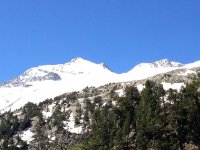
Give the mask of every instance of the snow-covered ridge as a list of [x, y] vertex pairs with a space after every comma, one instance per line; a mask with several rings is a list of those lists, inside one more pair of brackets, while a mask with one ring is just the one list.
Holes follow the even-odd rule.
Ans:
[[178, 62], [174, 62], [167, 59], [161, 59], [161, 60], [150, 63], [142, 63], [138, 65], [137, 65], [131, 70], [127, 73], [125, 73], [126, 79], [129, 80], [139, 80], [154, 76], [155, 75], [159, 74], [164, 73], [178, 69], [189, 68], [193, 68], [195, 66], [200, 66], [200, 63], [193, 63], [189, 65], [192, 67], [187, 67], [187, 65]]
[[19, 108], [28, 102], [28, 101], [38, 103], [48, 98], [52, 98], [67, 92], [77, 91], [81, 90], [87, 86], [93, 86], [97, 87], [103, 85], [113, 82], [123, 82], [137, 80], [145, 79], [152, 76], [163, 73], [178, 69], [184, 69], [187, 71], [181, 75], [187, 75], [194, 72], [190, 69], [197, 67], [200, 67], [200, 61], [188, 64], [183, 64], [176, 62], [172, 62], [166, 59], [164, 59], [151, 63], [142, 63], [134, 67], [128, 73], [119, 74], [112, 72], [104, 63], [96, 64], [87, 60], [80, 58], [76, 58], [64, 64], [52, 65], [47, 65], [31, 68], [19, 76], [11, 80], [6, 82], [0, 86], [0, 96], [1, 102], [0, 111], [6, 109], [12, 109], [13, 110]]
[[161, 59], [163, 60], [156, 61], [152, 63], [142, 63], [134, 67], [133, 69], [137, 69], [144, 68], [142, 69], [151, 68], [168, 68], [179, 67], [183, 67], [184, 65], [178, 62], [171, 62], [170, 60], [166, 59]]
[[103, 64], [96, 64], [87, 60], [85, 60], [81, 58], [75, 58], [77, 59], [72, 59], [71, 61], [64, 64], [52, 65], [46, 65], [33, 68], [32, 69], [40, 71], [41, 70], [49, 72], [66, 73], [79, 74], [80, 72], [85, 73], [92, 73], [94, 71], [100, 71], [105, 70], [109, 71], [109, 69]]
[[49, 80], [56, 81], [67, 78], [70, 76], [76, 76], [94, 74], [99, 74], [99, 75], [103, 73], [110, 74], [108, 73], [115, 74], [110, 72], [112, 71], [103, 63], [99, 64], [96, 64], [92, 62], [85, 60], [81, 58], [75, 58], [77, 59], [73, 59], [69, 62], [64, 64], [52, 65], [45, 65], [31, 68], [26, 71], [21, 75], [6, 82], [4, 85], [17, 87], [18, 86], [23, 86], [29, 83], [29, 84], [32, 82]]

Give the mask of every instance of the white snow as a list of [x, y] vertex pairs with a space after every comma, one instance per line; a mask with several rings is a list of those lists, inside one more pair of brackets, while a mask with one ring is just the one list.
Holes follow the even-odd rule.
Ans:
[[172, 67], [160, 68], [142, 67], [136, 68], [138, 67], [134, 68], [130, 71], [127, 73], [123, 74], [124, 78], [123, 80], [127, 81], [136, 80], [140, 80], [145, 79], [149, 77], [151, 77], [158, 74], [163, 73], [164, 73], [177, 69], [177, 67], [171, 68]]
[[166, 59], [164, 59], [151, 63], [142, 63], [136, 66], [131, 70], [128, 72], [123, 74], [124, 78], [124, 80], [128, 81], [133, 80], [139, 80], [147, 78], [161, 73], [165, 73], [179, 68], [184, 66], [183, 64], [176, 62], [170, 62], [170, 61]]
[[48, 136], [49, 142], [51, 143], [57, 138], [55, 136], [49, 135]]
[[195, 61], [197, 62], [190, 63], [185, 65], [184, 68], [191, 68], [200, 67], [200, 61]]
[[186, 71], [179, 74], [177, 75], [186, 76], [190, 74], [196, 74], [196, 72], [191, 70], [186, 70]]
[[119, 90], [114, 91], [118, 94], [119, 97], [121, 97], [125, 94], [124, 93], [123, 89], [119, 89]]
[[171, 89], [175, 89], [179, 91], [180, 90], [183, 85], [184, 87], [184, 83], [172, 83], [174, 84], [170, 83], [167, 83], [163, 82], [162, 84], [164, 89], [167, 90], [169, 90], [171, 87]]
[[82, 131], [82, 126], [76, 126], [74, 122], [74, 120], [73, 113], [71, 113], [68, 121], [64, 121], [63, 123], [65, 124], [64, 130], [65, 129], [72, 133], [80, 134]]
[[44, 111], [42, 113], [45, 119], [47, 119], [52, 116], [52, 112], [48, 112]]
[[49, 139], [52, 141], [53, 141], [57, 138], [54, 136]]
[[33, 139], [32, 136], [34, 135], [30, 130], [30, 129], [27, 130], [22, 132], [24, 133], [21, 134], [21, 138], [24, 142], [25, 140], [29, 145], [29, 141], [30, 143]]
[[[182, 86], [185, 86], [184, 83], [169, 83], [164, 82], [160, 83], [162, 84], [164, 89], [167, 90], [171, 89], [170, 88], [178, 90], [180, 90]], [[140, 92], [146, 87], [142, 84], [139, 84], [136, 86]]]
[[112, 105], [116, 106], [116, 101], [112, 101]]
[[139, 84], [136, 86], [140, 93], [144, 88], [145, 86], [143, 84]]

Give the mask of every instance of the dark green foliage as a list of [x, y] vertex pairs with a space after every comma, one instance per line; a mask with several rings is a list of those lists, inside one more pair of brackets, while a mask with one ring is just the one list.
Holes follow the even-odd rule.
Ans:
[[110, 148], [112, 136], [111, 134], [113, 125], [113, 119], [112, 114], [105, 106], [102, 110], [98, 109], [93, 112], [92, 119], [92, 125], [91, 140], [87, 143], [85, 147], [92, 149], [107, 150], [111, 149]]
[[40, 109], [36, 104], [29, 102], [23, 107], [22, 112], [23, 118], [21, 122], [20, 123], [20, 129], [23, 130], [31, 126], [31, 122], [32, 118], [37, 116], [40, 120], [43, 120], [43, 117]]
[[77, 100], [77, 92], [73, 92], [69, 94], [69, 96], [68, 94], [66, 98], [72, 102], [72, 103], [75, 102], [76, 98]]
[[23, 141], [19, 138], [16, 139], [16, 144], [13, 139], [9, 138], [11, 139], [5, 139], [1, 145], [0, 144], [0, 149], [5, 150], [28, 150], [28, 148], [26, 142]]
[[94, 101], [94, 104], [98, 106], [97, 109], [94, 110], [92, 114], [92, 124], [91, 126], [92, 130], [91, 135], [91, 139], [86, 146], [86, 147], [90, 147], [90, 149], [106, 150], [109, 150], [113, 148], [121, 150], [122, 149], [129, 149], [133, 148], [131, 144], [129, 145], [133, 139], [133, 137], [130, 137], [129, 134], [135, 126], [135, 110], [140, 99], [140, 95], [138, 90], [134, 87], [128, 87], [126, 90], [127, 96], [122, 98], [118, 98], [118, 105], [114, 107], [111, 105], [111, 101], [108, 101], [108, 104], [102, 107], [98, 104], [102, 102], [100, 97], [96, 97]]
[[11, 150], [17, 150], [22, 149], [26, 150], [27, 149], [27, 145], [26, 142], [22, 141], [18, 135], [16, 138], [14, 143], [14, 141], [12, 137], [16, 136], [16, 134], [19, 130], [20, 124], [18, 119], [16, 115], [15, 117], [12, 112], [8, 111], [10, 112], [6, 112], [0, 116], [0, 139], [1, 143], [0, 145], [0, 149]]
[[77, 102], [76, 108], [75, 121], [75, 125], [76, 125], [80, 124], [81, 116], [82, 116], [82, 112], [81, 105], [78, 103]]
[[[93, 113], [92, 117], [91, 134], [90, 140], [85, 144], [86, 148], [101, 150], [105, 149], [128, 150], [132, 149], [145, 150], [149, 149], [166, 150], [188, 149], [189, 146], [198, 149], [200, 142], [200, 79], [199, 75], [192, 83], [188, 84], [179, 92], [171, 89], [166, 92], [161, 85], [151, 81], [147, 81], [141, 95], [135, 87], [127, 87], [125, 91], [125, 97], [117, 98], [117, 105], [106, 109], [106, 107], [101, 105], [97, 105], [98, 106]], [[98, 99], [93, 102], [97, 104]]]
[[137, 147], [140, 149], [145, 149], [148, 147], [153, 148], [153, 149], [157, 148], [158, 142], [160, 138], [160, 131], [162, 126], [161, 111], [162, 113], [161, 106], [161, 100], [165, 93], [161, 85], [157, 85], [157, 84], [151, 81], [147, 81], [145, 84], [145, 88], [143, 90], [141, 94], [141, 100], [137, 109], [136, 124], [137, 139], [136, 137], [137, 145]]
[[65, 119], [65, 115], [62, 111], [61, 113], [61, 108], [59, 104], [55, 109], [51, 117], [51, 118], [53, 122], [53, 126], [57, 126], [58, 127], [58, 131], [62, 131], [64, 126], [63, 122]]
[[101, 96], [98, 96], [94, 98], [94, 103], [97, 107], [101, 107], [103, 105], [103, 101]]
[[91, 102], [89, 99], [85, 99], [84, 102], [85, 106], [84, 110], [85, 109], [83, 121], [84, 119], [84, 123], [85, 122], [89, 123], [89, 118], [90, 120], [89, 115], [89, 114], [94, 112], [95, 107]]
[[39, 108], [42, 108], [51, 104], [53, 101], [52, 99], [46, 99], [45, 101], [41, 102], [38, 104]]
[[22, 113], [27, 115], [29, 117], [27, 118], [32, 118], [36, 116], [41, 116], [41, 113], [39, 108], [36, 104], [29, 102], [23, 107], [22, 112]]
[[4, 138], [8, 138], [14, 135], [14, 133], [18, 130], [19, 126], [18, 118], [15, 116], [14, 116], [12, 112], [7, 112], [3, 114], [0, 118], [0, 139]]

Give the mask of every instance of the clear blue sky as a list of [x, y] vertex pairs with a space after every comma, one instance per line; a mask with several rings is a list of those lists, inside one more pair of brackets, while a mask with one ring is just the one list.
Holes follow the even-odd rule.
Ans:
[[185, 63], [192, 62], [200, 59], [200, 0], [0, 0], [0, 53], [0, 82], [7, 80], [20, 74], [30, 67], [47, 64], [53, 64], [64, 63], [76, 57], [81, 57], [97, 63], [105, 62], [115, 72], [119, 73], [128, 71], [135, 65], [141, 62], [150, 62], [164, 58]]

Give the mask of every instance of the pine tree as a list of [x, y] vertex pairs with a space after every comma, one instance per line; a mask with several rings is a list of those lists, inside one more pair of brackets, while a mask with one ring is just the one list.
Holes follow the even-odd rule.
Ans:
[[176, 90], [173, 90], [171, 89], [167, 92], [169, 93], [168, 100], [172, 102], [172, 105], [171, 112], [168, 118], [169, 118], [169, 123], [172, 128], [173, 134], [174, 132], [173, 139], [175, 143], [176, 141], [177, 148], [183, 150], [184, 148], [185, 142], [187, 141], [188, 127], [188, 123], [187, 119], [188, 111], [187, 112], [188, 103], [186, 99], [185, 101], [184, 94], [185, 88], [182, 88], [182, 89], [179, 94]]
[[200, 109], [200, 90], [199, 92], [200, 86], [200, 74], [198, 74], [196, 78], [191, 83], [187, 84], [185, 88], [181, 90], [183, 98], [182, 99], [182, 110], [184, 107], [185, 116], [187, 117], [185, 123], [184, 129], [187, 131], [185, 131], [187, 134], [185, 136], [184, 142], [192, 142], [200, 147]]
[[135, 121], [136, 115], [136, 109], [140, 100], [140, 96], [139, 92], [136, 87], [132, 86], [125, 88], [125, 97], [122, 97], [118, 99], [118, 104], [114, 111], [115, 112], [116, 128], [119, 130], [116, 132], [115, 143], [116, 143], [115, 146], [119, 149], [131, 149], [130, 144], [133, 140], [134, 139], [130, 139], [129, 134], [135, 130], [136, 124], [136, 119]]
[[65, 116], [63, 112], [62, 113], [61, 108], [59, 104], [55, 109], [51, 117], [51, 118], [53, 121], [53, 126], [56, 126], [58, 130], [58, 131], [62, 131], [64, 127], [63, 121], [65, 120]]
[[159, 131], [161, 127], [161, 116], [160, 118], [161, 111], [161, 107], [160, 105], [161, 101], [161, 97], [165, 96], [164, 95], [162, 87], [151, 81], [146, 81], [145, 86], [145, 87], [141, 93], [141, 100], [139, 103], [137, 110], [137, 114], [136, 119], [137, 117], [136, 126], [137, 135], [136, 139], [137, 143], [137, 148], [140, 149], [144, 149], [151, 148], [155, 149], [157, 147], [159, 140]]

